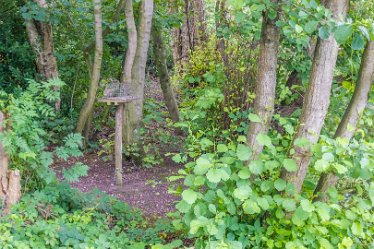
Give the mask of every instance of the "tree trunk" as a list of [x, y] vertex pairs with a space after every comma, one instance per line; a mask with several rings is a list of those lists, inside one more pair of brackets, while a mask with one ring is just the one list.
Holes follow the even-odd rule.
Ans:
[[[256, 89], [255, 91], [256, 97], [254, 101], [254, 113], [261, 118], [261, 122], [252, 122], [249, 124], [248, 135], [248, 143], [252, 152], [252, 159], [255, 159], [262, 150], [263, 146], [257, 142], [256, 137], [260, 134], [267, 134], [273, 113], [275, 97], [276, 77], [278, 54], [279, 40], [280, 38], [279, 29], [276, 25], [278, 18], [278, 16], [272, 20], [264, 13], [261, 39], [260, 44], [260, 50], [257, 75], [256, 78]], [[273, 0], [273, 4], [279, 4], [279, 0]]]
[[133, 66], [136, 53], [137, 45], [137, 32], [134, 17], [132, 0], [126, 0], [125, 7], [126, 22], [127, 26], [128, 38], [128, 49], [127, 49], [124, 61], [123, 70], [121, 78], [121, 82], [129, 84], [130, 83], [132, 83], [131, 80], [132, 77], [131, 74]]
[[[319, 139], [320, 133], [328, 110], [330, 93], [332, 85], [333, 75], [338, 53], [339, 46], [335, 40], [334, 36], [332, 33], [327, 40], [318, 39], [312, 67], [309, 85], [306, 94], [300, 120], [300, 124], [295, 139], [305, 138], [308, 139], [311, 145], [315, 144]], [[311, 157], [310, 146], [302, 147], [294, 146], [295, 152], [292, 156], [298, 166], [297, 171], [291, 173], [284, 170], [282, 172], [282, 177], [289, 182], [294, 184], [297, 191], [300, 192], [307, 172]], [[325, 6], [331, 10], [334, 18], [338, 21], [341, 18], [345, 19], [349, 5], [349, 0], [327, 0]]]
[[123, 184], [122, 169], [122, 146], [123, 148], [122, 139], [122, 133], [123, 127], [122, 129], [123, 119], [123, 108], [124, 104], [120, 103], [117, 108], [115, 116], [115, 167], [116, 185], [118, 186], [122, 186]]
[[[58, 79], [58, 70], [57, 61], [54, 53], [53, 40], [52, 27], [50, 23], [34, 20], [26, 20], [26, 29], [30, 45], [36, 55], [36, 63], [38, 72], [43, 76], [44, 80]], [[44, 0], [33, 0], [39, 7], [47, 9], [49, 4]], [[60, 110], [61, 103], [58, 99], [55, 103], [55, 109]], [[53, 89], [56, 91], [61, 91], [57, 86]]]
[[[19, 170], [8, 170], [8, 156], [4, 148], [2, 143], [0, 141], [0, 199], [3, 209], [3, 213], [8, 214], [10, 211], [12, 206], [20, 199], [21, 195], [21, 179]], [[0, 110], [0, 134], [5, 130], [5, 119], [4, 115]]]
[[82, 133], [90, 114], [92, 112], [95, 101], [98, 85], [100, 78], [102, 60], [103, 48], [102, 27], [101, 0], [94, 0], [94, 5], [95, 27], [95, 51], [94, 62], [92, 66], [90, 82], [89, 88], [86, 100], [80, 112], [79, 118], [77, 123], [76, 132]]
[[124, 130], [123, 134], [125, 143], [128, 145], [139, 142], [140, 140], [139, 128], [140, 128], [143, 116], [144, 89], [145, 75], [145, 69], [149, 44], [152, 23], [153, 9], [153, 0], [144, 0], [141, 4], [139, 16], [138, 33], [136, 51], [133, 65], [131, 73], [132, 81], [130, 85], [130, 88], [133, 95], [139, 99], [126, 105], [124, 109]]
[[163, 94], [164, 100], [171, 118], [175, 122], [179, 122], [179, 111], [177, 103], [170, 80], [167, 68], [167, 64], [166, 53], [164, 42], [162, 36], [162, 32], [155, 24], [153, 27], [152, 33], [154, 53], [157, 69], [161, 87]]
[[[368, 101], [368, 97], [374, 77], [374, 41], [369, 41], [365, 49], [362, 59], [356, 87], [352, 98], [337, 129], [335, 134], [335, 138], [341, 137], [350, 140], [353, 136], [357, 128], [357, 125], [362, 114], [363, 113]], [[338, 181], [338, 176], [333, 173], [323, 173], [320, 178], [317, 186], [314, 193], [317, 198], [315, 199], [326, 201], [327, 199], [327, 192], [330, 187], [335, 187]]]

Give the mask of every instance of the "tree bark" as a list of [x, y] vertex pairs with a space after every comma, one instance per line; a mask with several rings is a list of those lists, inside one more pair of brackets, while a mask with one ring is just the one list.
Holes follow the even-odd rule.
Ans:
[[[255, 91], [256, 97], [254, 101], [254, 113], [261, 118], [261, 122], [251, 122], [249, 125], [247, 141], [252, 152], [252, 159], [254, 159], [261, 153], [263, 146], [257, 142], [256, 138], [260, 134], [267, 134], [273, 113], [275, 97], [276, 80], [276, 76], [278, 56], [279, 41], [280, 39], [279, 29], [276, 25], [278, 18], [278, 16], [272, 20], [264, 13], [261, 39], [260, 44], [260, 51], [258, 63], [258, 69], [256, 79], [256, 89]], [[272, 0], [273, 3], [277, 5], [278, 9], [279, 0]]]
[[92, 66], [90, 82], [89, 88], [86, 100], [80, 112], [79, 118], [77, 123], [76, 132], [82, 133], [91, 112], [92, 112], [95, 101], [98, 85], [100, 78], [103, 50], [102, 25], [101, 2], [100, 0], [93, 0], [94, 4], [95, 28], [95, 49], [94, 62]]
[[[0, 201], [4, 202], [7, 193], [8, 185], [7, 173], [8, 171], [8, 157], [6, 153], [2, 143], [0, 141]], [[0, 110], [0, 133], [4, 132], [5, 126], [5, 119], [4, 115]]]
[[[356, 87], [352, 98], [337, 129], [335, 134], [335, 138], [341, 137], [350, 140], [353, 136], [357, 128], [357, 125], [364, 110], [366, 106], [368, 101], [368, 97], [374, 77], [374, 41], [369, 41], [365, 49], [362, 59]], [[327, 192], [330, 187], [335, 187], [338, 181], [338, 176], [331, 172], [329, 173], [323, 173], [320, 177], [319, 181], [314, 193], [317, 200], [327, 201]]]
[[156, 63], [159, 78], [161, 87], [163, 94], [164, 100], [166, 105], [172, 121], [177, 122], [180, 120], [179, 115], [179, 111], [176, 99], [173, 90], [168, 72], [167, 65], [166, 52], [164, 42], [162, 36], [162, 31], [155, 25], [153, 26], [152, 35], [153, 41], [154, 55]]
[[137, 43], [137, 32], [134, 17], [132, 0], [126, 0], [125, 7], [126, 22], [127, 26], [128, 38], [128, 49], [127, 49], [124, 61], [123, 70], [121, 78], [121, 82], [129, 84], [130, 82], [131, 84], [131, 74], [133, 66], [136, 53]]
[[[53, 39], [52, 28], [51, 24], [47, 22], [43, 22], [35, 20], [26, 20], [26, 29], [30, 45], [36, 55], [36, 63], [38, 72], [43, 76], [44, 80], [58, 79], [58, 67], [56, 58], [54, 54]], [[48, 8], [48, 3], [44, 0], [33, 0], [40, 7], [46, 9]], [[55, 103], [55, 109], [60, 110], [61, 101], [57, 100]], [[56, 91], [61, 91], [57, 86], [53, 89]]]
[[[8, 170], [8, 156], [3, 145], [0, 140], [0, 199], [3, 209], [3, 213], [8, 214], [10, 211], [12, 206], [20, 199], [21, 195], [21, 179], [19, 170]], [[5, 129], [5, 119], [4, 115], [0, 110], [0, 133], [3, 133]]]
[[146, 64], [152, 23], [153, 9], [153, 0], [144, 0], [141, 4], [139, 16], [138, 33], [136, 51], [133, 65], [131, 73], [132, 80], [130, 87], [131, 93], [137, 98], [137, 100], [126, 105], [124, 109], [124, 130], [123, 134], [125, 143], [128, 145], [139, 142], [140, 138], [139, 129], [141, 125], [143, 116], [144, 89], [145, 75], [145, 68]]
[[[304, 138], [308, 139], [311, 145], [315, 144], [319, 139], [320, 134], [328, 109], [330, 101], [329, 99], [331, 90], [334, 70], [338, 54], [339, 47], [332, 33], [327, 40], [318, 39], [312, 67], [309, 85], [306, 93], [298, 130], [295, 139]], [[302, 147], [294, 146], [295, 152], [291, 157], [296, 161], [298, 168], [296, 172], [290, 172], [282, 171], [282, 178], [295, 185], [296, 190], [300, 192], [307, 172], [311, 157], [310, 146]], [[334, 18], [338, 21], [344, 20], [349, 7], [349, 0], [326, 0], [325, 6], [332, 11]]]

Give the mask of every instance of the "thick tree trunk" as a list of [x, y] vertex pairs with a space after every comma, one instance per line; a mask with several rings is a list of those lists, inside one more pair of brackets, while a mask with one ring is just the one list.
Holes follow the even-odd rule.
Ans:
[[159, 78], [161, 87], [163, 94], [164, 100], [171, 118], [175, 122], [179, 122], [179, 111], [171, 83], [167, 68], [167, 64], [166, 53], [164, 42], [162, 36], [162, 31], [155, 25], [153, 26], [152, 35], [153, 41], [154, 55], [156, 63]]
[[[30, 45], [36, 55], [36, 63], [38, 72], [43, 76], [44, 80], [58, 79], [58, 70], [57, 61], [54, 53], [53, 40], [52, 27], [50, 23], [37, 21], [38, 20], [26, 20], [26, 29]], [[39, 7], [44, 8], [48, 8], [48, 3], [44, 0], [34, 0], [34, 2], [38, 4]], [[59, 100], [55, 102], [55, 109], [59, 111], [61, 103]], [[60, 89], [56, 87], [54, 90], [56, 91], [60, 91]]]
[[125, 143], [128, 145], [139, 142], [140, 140], [139, 128], [140, 128], [143, 116], [144, 89], [145, 77], [145, 68], [146, 64], [152, 23], [153, 9], [153, 0], [144, 0], [141, 4], [139, 16], [138, 32], [136, 52], [131, 73], [132, 79], [130, 86], [131, 91], [134, 96], [139, 99], [126, 105], [124, 109], [124, 130], [123, 134]]
[[86, 100], [80, 112], [79, 118], [77, 123], [76, 132], [82, 133], [88, 119], [93, 109], [95, 101], [98, 85], [100, 78], [102, 60], [103, 48], [102, 27], [101, 0], [94, 0], [94, 5], [95, 27], [95, 41], [96, 39], [95, 47], [95, 51], [94, 62], [92, 65], [91, 75], [89, 88]]
[[[327, 40], [318, 39], [312, 67], [309, 85], [306, 93], [298, 130], [295, 139], [305, 138], [308, 139], [311, 145], [315, 144], [319, 139], [320, 133], [328, 110], [330, 94], [332, 83], [334, 70], [338, 54], [339, 47], [332, 33]], [[290, 173], [283, 170], [282, 175], [284, 179], [294, 184], [297, 191], [300, 192], [307, 172], [311, 157], [310, 146], [302, 147], [294, 146], [295, 152], [292, 156], [298, 166], [298, 171]], [[325, 6], [331, 10], [335, 19], [341, 22], [340, 18], [345, 18], [349, 5], [349, 0], [327, 0]]]
[[[264, 13], [262, 31], [262, 35], [260, 43], [260, 50], [256, 80], [256, 89], [255, 91], [256, 97], [254, 101], [254, 114], [258, 115], [261, 119], [261, 122], [251, 122], [249, 125], [248, 136], [247, 140], [252, 152], [252, 159], [256, 158], [263, 148], [263, 146], [257, 142], [256, 137], [260, 134], [267, 134], [273, 113], [275, 97], [276, 77], [278, 54], [279, 41], [280, 37], [279, 30], [276, 24], [278, 17], [272, 20], [268, 18], [267, 13]], [[280, 4], [278, 0], [271, 1], [276, 4]]]
[[[362, 114], [363, 113], [368, 101], [368, 97], [374, 77], [374, 41], [369, 41], [365, 49], [362, 59], [356, 87], [353, 96], [339, 125], [337, 129], [335, 134], [335, 138], [341, 137], [350, 140], [353, 136], [357, 128], [357, 125]], [[327, 199], [327, 192], [330, 187], [335, 187], [338, 181], [338, 176], [333, 173], [323, 173], [320, 178], [317, 186], [315, 192], [316, 199], [326, 201]]]

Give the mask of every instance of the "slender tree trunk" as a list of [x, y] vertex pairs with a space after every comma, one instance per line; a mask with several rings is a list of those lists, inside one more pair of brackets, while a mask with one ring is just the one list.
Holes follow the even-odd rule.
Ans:
[[[255, 91], [256, 97], [254, 101], [254, 114], [258, 115], [261, 118], [261, 122], [252, 122], [249, 124], [248, 137], [248, 143], [252, 152], [252, 159], [256, 158], [263, 148], [263, 146], [257, 142], [256, 137], [260, 134], [267, 134], [273, 113], [275, 97], [276, 75], [278, 56], [278, 52], [280, 36], [278, 27], [276, 25], [278, 17], [271, 20], [265, 12], [263, 18], [262, 35], [260, 45], [259, 64], [256, 79], [256, 89]], [[273, 0], [272, 2], [277, 5], [279, 4], [279, 0]]]
[[[58, 70], [57, 61], [54, 53], [53, 40], [52, 27], [50, 23], [44, 22], [39, 21], [31, 19], [32, 20], [26, 20], [26, 29], [30, 45], [36, 55], [36, 63], [38, 72], [43, 76], [44, 80], [58, 79]], [[33, 0], [40, 7], [46, 9], [48, 8], [48, 3], [44, 0]], [[59, 100], [55, 102], [55, 109], [60, 110], [61, 101]], [[61, 91], [57, 86], [53, 89], [56, 91]]]
[[145, 68], [146, 64], [152, 23], [153, 11], [153, 0], [145, 0], [141, 3], [139, 16], [138, 33], [136, 51], [134, 61], [131, 73], [132, 81], [130, 87], [133, 95], [139, 99], [126, 105], [124, 109], [124, 130], [123, 134], [125, 143], [128, 145], [139, 142], [140, 140], [139, 128], [140, 128], [143, 116], [144, 89], [145, 77]]
[[128, 83], [126, 84], [132, 83], [131, 80], [132, 77], [131, 74], [136, 54], [137, 44], [137, 32], [134, 17], [132, 0], [126, 0], [125, 7], [126, 22], [127, 26], [128, 38], [128, 49], [127, 49], [124, 61], [123, 70], [121, 78], [121, 82]]
[[[357, 128], [357, 125], [362, 114], [363, 113], [368, 101], [368, 97], [374, 77], [374, 41], [369, 41], [365, 49], [361, 63], [357, 84], [352, 98], [340, 123], [337, 129], [335, 134], [335, 138], [341, 137], [350, 140], [353, 136]], [[314, 194], [317, 196], [316, 200], [320, 200], [327, 201], [327, 192], [330, 187], [335, 187], [338, 181], [338, 176], [333, 173], [323, 173], [320, 178]]]
[[102, 60], [103, 48], [102, 27], [101, 0], [93, 0], [94, 4], [95, 28], [95, 41], [96, 39], [95, 47], [95, 51], [94, 62], [92, 65], [91, 75], [89, 88], [86, 100], [80, 112], [79, 118], [77, 123], [76, 132], [82, 133], [90, 114], [92, 112], [95, 101], [98, 85], [100, 78]]
[[[312, 67], [309, 85], [306, 93], [298, 130], [295, 139], [304, 138], [308, 139], [311, 145], [315, 144], [319, 139], [320, 134], [328, 109], [334, 70], [338, 54], [339, 47], [332, 33], [327, 40], [318, 39]], [[294, 184], [297, 191], [300, 192], [307, 172], [311, 157], [310, 146], [302, 147], [294, 146], [295, 152], [292, 156], [298, 166], [297, 172], [290, 172], [282, 171], [282, 177], [286, 180]], [[339, 21], [340, 18], [345, 18], [349, 7], [349, 0], [326, 0], [326, 7], [331, 10], [335, 19]]]
[[162, 36], [161, 30], [153, 24], [152, 36], [153, 40], [154, 55], [156, 63], [159, 78], [162, 91], [163, 92], [164, 100], [171, 118], [175, 122], [179, 122], [179, 111], [177, 103], [170, 80], [167, 68], [167, 63], [166, 52], [164, 42]]

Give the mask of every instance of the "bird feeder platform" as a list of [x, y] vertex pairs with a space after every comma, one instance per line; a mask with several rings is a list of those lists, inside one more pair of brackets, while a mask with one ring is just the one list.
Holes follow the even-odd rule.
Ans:
[[123, 183], [122, 166], [122, 146], [123, 148], [122, 139], [122, 133], [123, 117], [124, 107], [126, 103], [129, 103], [139, 99], [139, 98], [135, 97], [131, 89], [130, 84], [126, 84], [117, 82], [111, 82], [106, 85], [104, 92], [104, 97], [98, 100], [100, 102], [104, 102], [108, 104], [113, 104], [118, 106], [116, 111], [115, 118], [115, 168], [116, 186], [122, 187]]

